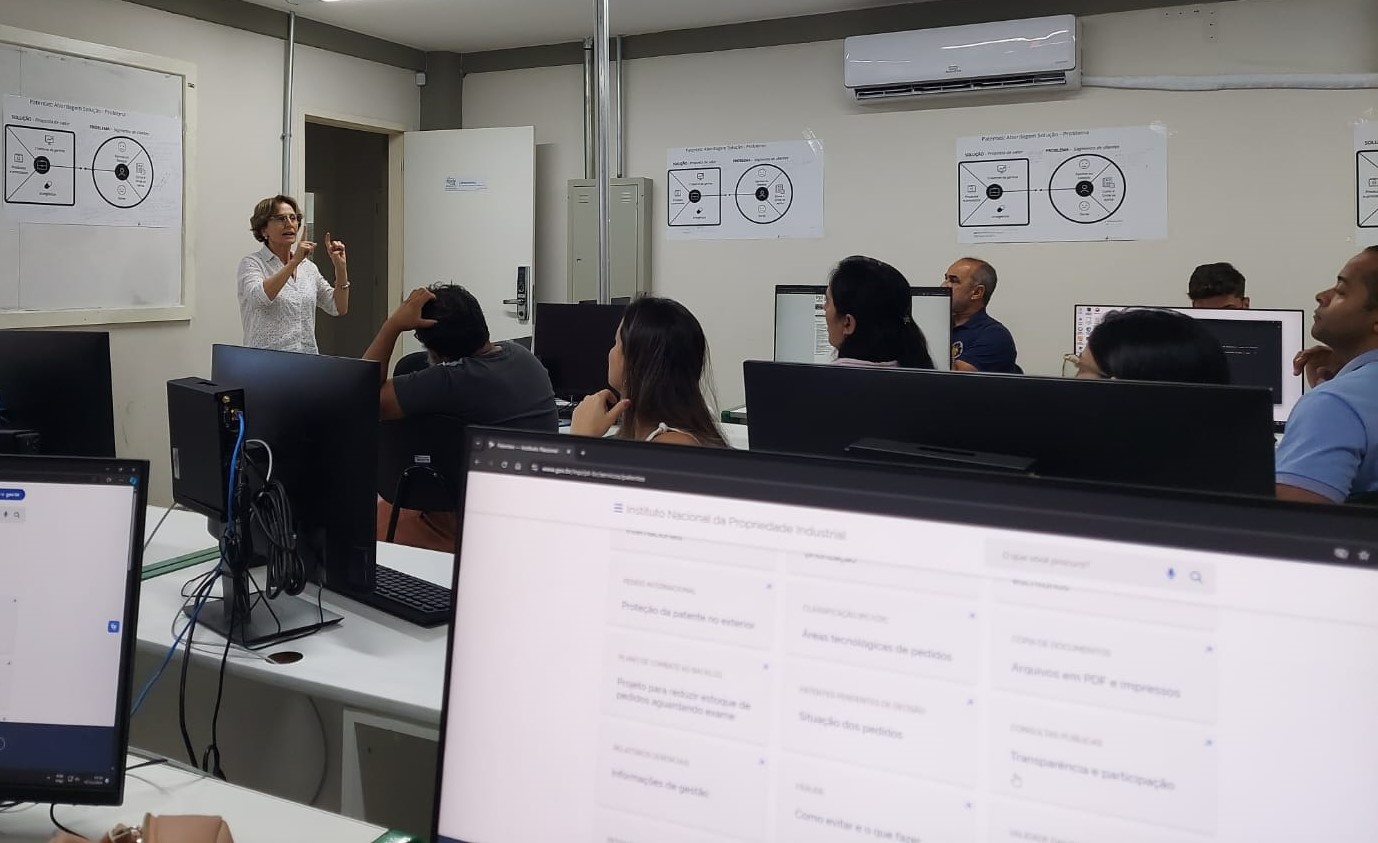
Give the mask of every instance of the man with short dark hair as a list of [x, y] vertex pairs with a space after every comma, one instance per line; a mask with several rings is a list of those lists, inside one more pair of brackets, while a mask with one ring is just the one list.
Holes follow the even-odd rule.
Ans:
[[1246, 278], [1228, 261], [1199, 265], [1193, 272], [1189, 280], [1188, 294], [1192, 308], [1215, 309], [1249, 309], [1250, 301], [1246, 294]]
[[1342, 267], [1333, 286], [1317, 295], [1312, 335], [1329, 348], [1324, 350], [1338, 373], [1316, 386], [1299, 401], [1290, 416], [1276, 456], [1277, 496], [1285, 500], [1338, 504], [1351, 497], [1378, 492], [1378, 246], [1372, 246], [1355, 256]]
[[[460, 285], [437, 285], [414, 290], [386, 321], [363, 356], [380, 364], [380, 417], [385, 420], [427, 415], [454, 417], [456, 438], [462, 435], [465, 424], [493, 425], [540, 431], [557, 432], [558, 420], [552, 385], [544, 366], [525, 348], [514, 342], [492, 342], [484, 314], [476, 298]], [[398, 513], [393, 543], [453, 553], [458, 524], [453, 511], [427, 512], [403, 508]], [[386, 367], [401, 334], [411, 330], [427, 351], [428, 364], [419, 370], [389, 378]], [[393, 508], [380, 497], [377, 508], [377, 537], [386, 541]]]
[[[415, 289], [384, 324], [363, 357], [381, 363], [380, 415], [385, 419], [431, 414], [451, 415], [465, 424], [497, 425], [554, 432], [559, 428], [553, 389], [545, 368], [528, 350], [514, 342], [492, 342], [482, 309], [473, 295], [457, 284]], [[428, 353], [430, 365], [419, 371], [389, 379], [386, 367], [401, 334], [412, 329]]]
[[1017, 351], [1012, 335], [1003, 325], [988, 314], [986, 308], [996, 289], [998, 278], [992, 265], [978, 258], [966, 257], [958, 260], [947, 269], [942, 286], [952, 290], [952, 345], [951, 354], [953, 370], [1013, 373], [1020, 371], [1017, 365]]

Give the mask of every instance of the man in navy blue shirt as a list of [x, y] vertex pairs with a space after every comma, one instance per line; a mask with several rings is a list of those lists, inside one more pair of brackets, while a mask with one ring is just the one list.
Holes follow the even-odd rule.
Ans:
[[952, 290], [952, 370], [1012, 373], [1021, 372], [1016, 363], [1017, 350], [1011, 333], [985, 311], [997, 285], [997, 273], [988, 262], [967, 256], [958, 260], [948, 268], [942, 286]]
[[1294, 407], [1276, 454], [1277, 495], [1284, 500], [1337, 503], [1378, 492], [1378, 245], [1356, 255], [1341, 269], [1333, 286], [1318, 294], [1311, 335], [1329, 347], [1312, 349], [1297, 356], [1299, 364], [1324, 357], [1325, 375], [1335, 373], [1307, 393]]

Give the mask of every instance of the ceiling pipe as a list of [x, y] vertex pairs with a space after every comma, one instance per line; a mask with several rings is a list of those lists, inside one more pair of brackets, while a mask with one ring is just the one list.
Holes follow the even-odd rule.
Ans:
[[293, 109], [294, 76], [295, 70], [294, 63], [296, 39], [296, 24], [297, 16], [295, 12], [290, 12], [288, 20], [288, 28], [286, 47], [284, 88], [283, 123], [281, 139], [282, 143], [282, 175], [281, 194], [292, 195], [292, 167]]
[[616, 58], [617, 62], [616, 83], [616, 154], [615, 177], [619, 179], [623, 178], [625, 174], [625, 112], [623, 88], [624, 84], [624, 66], [623, 37], [619, 35], [616, 39]]
[[583, 111], [584, 125], [584, 179], [593, 179], [596, 167], [594, 153], [595, 138], [594, 129], [594, 55], [592, 38], [584, 40], [584, 107]]
[[598, 303], [610, 304], [609, 191], [610, 92], [609, 31], [609, 0], [595, 0], [595, 28], [594, 47], [597, 76], [596, 119], [596, 155], [597, 205], [599, 218], [598, 245]]

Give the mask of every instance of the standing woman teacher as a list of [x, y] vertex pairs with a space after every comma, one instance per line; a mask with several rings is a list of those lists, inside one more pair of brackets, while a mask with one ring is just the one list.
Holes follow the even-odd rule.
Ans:
[[254, 238], [265, 245], [259, 251], [242, 259], [238, 269], [238, 297], [244, 331], [244, 346], [316, 354], [315, 313], [317, 307], [334, 317], [347, 314], [349, 299], [345, 244], [326, 235], [325, 245], [335, 271], [335, 287], [331, 287], [309, 257], [317, 245], [306, 239], [298, 240], [298, 231], [304, 232], [305, 221], [295, 200], [288, 196], [278, 195], [257, 203], [249, 225]]

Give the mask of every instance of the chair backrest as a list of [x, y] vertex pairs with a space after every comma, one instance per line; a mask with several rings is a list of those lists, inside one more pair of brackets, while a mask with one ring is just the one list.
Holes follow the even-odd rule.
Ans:
[[423, 370], [429, 366], [429, 353], [423, 350], [407, 354], [400, 358], [393, 370], [393, 377], [411, 374]]
[[1351, 495], [1345, 500], [1346, 504], [1374, 507], [1378, 507], [1378, 491], [1368, 491], [1370, 492], [1359, 493]]
[[422, 415], [381, 422], [378, 462], [378, 493], [387, 502], [397, 507], [435, 512], [456, 510], [457, 501], [457, 482], [462, 475], [465, 444], [463, 422], [450, 415]]

